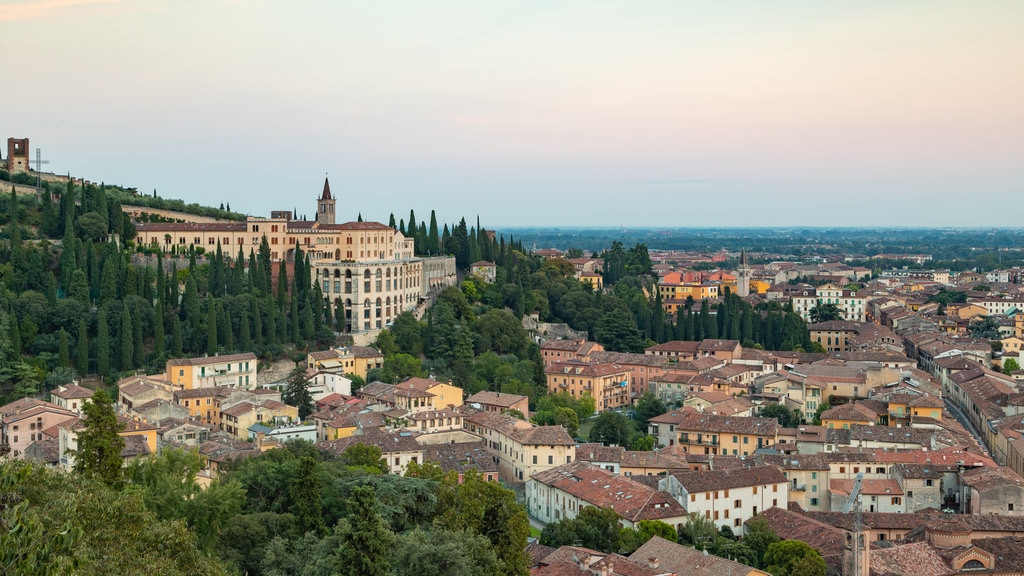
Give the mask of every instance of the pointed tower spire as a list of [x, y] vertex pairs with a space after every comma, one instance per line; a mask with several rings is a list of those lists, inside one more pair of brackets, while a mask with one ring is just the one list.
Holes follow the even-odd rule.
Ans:
[[320, 199], [323, 200], [329, 200], [333, 199], [331, 193], [329, 185], [329, 180], [325, 175], [325, 180], [322, 195]]
[[321, 224], [335, 224], [335, 206], [336, 202], [331, 193], [327, 176], [325, 174], [325, 179], [323, 191], [318, 203], [318, 207], [316, 217], [316, 221]]

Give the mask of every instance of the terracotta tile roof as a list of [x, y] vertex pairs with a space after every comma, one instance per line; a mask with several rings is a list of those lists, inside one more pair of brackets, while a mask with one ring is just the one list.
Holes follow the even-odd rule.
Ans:
[[704, 553], [693, 548], [669, 541], [658, 536], [654, 536], [629, 556], [636, 562], [646, 562], [650, 559], [657, 559], [658, 563], [657, 574], [663, 574], [670, 570], [679, 576], [736, 576], [750, 574], [768, 574], [733, 561], [713, 555]]
[[694, 341], [671, 341], [649, 347], [645, 350], [649, 353], [654, 353], [659, 352], [695, 355], [698, 349], [700, 342]]
[[[732, 416], [683, 411], [676, 411], [684, 415], [676, 425], [677, 431], [692, 432], [711, 432], [737, 434], [746, 434], [775, 437], [781, 427], [777, 419], [771, 418]], [[661, 419], [663, 415], [655, 418]], [[648, 422], [657, 420], [652, 419]]]
[[[843, 530], [794, 511], [777, 507], [772, 507], [762, 512], [759, 516], [764, 518], [777, 535], [784, 540], [799, 540], [805, 542], [820, 552], [830, 566], [837, 568], [841, 566], [843, 553], [845, 546], [845, 534]], [[745, 525], [751, 521], [747, 520]]]
[[392, 393], [394, 389], [394, 385], [378, 381], [376, 381], [365, 385], [357, 390], [355, 393], [360, 396], [380, 398], [386, 394]]
[[420, 453], [424, 450], [416, 440], [416, 434], [407, 432], [392, 432], [379, 429], [370, 429], [361, 434], [326, 442], [316, 443], [322, 448], [335, 454], [341, 454], [349, 447], [360, 443], [369, 446], [377, 446], [383, 454], [390, 454], [398, 452], [411, 452]]
[[351, 352], [355, 358], [371, 358], [382, 357], [383, 355], [380, 351], [372, 347], [366, 346], [354, 346], [349, 347]]
[[686, 516], [686, 510], [667, 492], [657, 490], [624, 476], [616, 476], [605, 470], [583, 461], [576, 461], [564, 465], [534, 474], [530, 481], [537, 482], [560, 490], [594, 506], [602, 508], [612, 508], [621, 517], [631, 522]]
[[[890, 479], [863, 479], [861, 485], [861, 494], [866, 495], [903, 495], [903, 491], [899, 485], [898, 481]], [[849, 496], [856, 480], [850, 479], [830, 479], [829, 491], [840, 496]]]
[[960, 479], [962, 484], [972, 487], [980, 491], [1012, 485], [1020, 487], [1024, 486], [1024, 478], [1006, 466], [999, 466], [995, 467], [978, 468], [971, 470], [966, 470], [960, 473]]
[[746, 467], [730, 469], [720, 469], [701, 471], [676, 472], [672, 474], [686, 490], [689, 493], [701, 493], [715, 490], [730, 489], [759, 485], [780, 484], [786, 484], [787, 480], [779, 469], [771, 466], [764, 466], [760, 467]]
[[231, 408], [222, 409], [221, 413], [235, 417], [238, 417], [248, 413], [256, 409], [255, 405], [249, 402], [244, 401], [229, 407]]
[[32, 398], [22, 398], [0, 407], [0, 420], [6, 420], [6, 417], [23, 411], [33, 407], [42, 406], [48, 406], [60, 410], [64, 410], [57, 405], [49, 402], [39, 400]]
[[74, 399], [91, 398], [95, 394], [93, 390], [72, 383], [54, 390], [51, 393], [55, 396], [69, 400]]
[[546, 374], [562, 374], [577, 375], [591, 377], [600, 377], [627, 373], [631, 371], [619, 364], [604, 362], [585, 361], [577, 359], [566, 360], [553, 362], [550, 366], [545, 369]]
[[173, 396], [176, 401], [187, 399], [213, 397], [227, 397], [231, 391], [230, 387], [223, 386], [218, 387], [210, 387], [175, 390]]
[[706, 339], [699, 343], [698, 347], [698, 351], [703, 352], [726, 351], [732, 351], [740, 346], [740, 342], [736, 340]]
[[37, 405], [22, 411], [16, 414], [6, 416], [3, 420], [4, 423], [12, 423], [31, 418], [43, 413], [50, 413], [68, 416], [74, 416], [74, 412], [52, 405]]
[[475, 442], [440, 444], [423, 446], [423, 461], [428, 462], [437, 462], [445, 472], [451, 471], [464, 472], [470, 469], [474, 469], [482, 473], [495, 473], [499, 471], [498, 465], [494, 458], [487, 450], [483, 440]]
[[171, 359], [167, 361], [167, 366], [192, 366], [225, 363], [229, 362], [246, 361], [256, 362], [257, 358], [255, 354], [248, 352], [247, 353], [213, 356], [194, 358], [183, 358]]
[[670, 357], [636, 353], [605, 351], [596, 351], [589, 356], [593, 362], [617, 364], [624, 366], [668, 367], [672, 362]]
[[540, 446], [544, 445], [549, 446], [575, 446], [575, 441], [562, 426], [556, 425], [550, 426], [536, 426], [531, 428], [518, 430], [513, 433], [513, 437], [522, 444]]
[[507, 408], [523, 400], [528, 398], [527, 396], [489, 391], [480, 391], [466, 399], [465, 404], [477, 403], [503, 407]]
[[891, 574], [943, 575], [953, 572], [946, 562], [930, 544], [925, 542], [900, 545], [885, 548], [874, 548], [869, 551], [870, 574], [886, 575]]
[[153, 390], [170, 390], [171, 384], [165, 380], [152, 378], [142, 379], [122, 384], [118, 387], [121, 394], [131, 397]]
[[145, 456], [151, 454], [151, 451], [145, 437], [137, 435], [133, 435], [124, 437], [124, 446], [121, 452], [121, 457], [125, 458]]

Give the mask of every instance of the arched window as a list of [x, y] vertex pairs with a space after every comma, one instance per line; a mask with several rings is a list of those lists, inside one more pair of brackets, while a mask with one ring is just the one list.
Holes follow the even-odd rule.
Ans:
[[378, 268], [375, 275], [376, 285], [376, 291], [381, 293], [382, 289], [382, 271]]
[[381, 298], [377, 298], [375, 304], [376, 304], [375, 309], [375, 314], [376, 318], [380, 318], [382, 315], [382, 302]]
[[365, 319], [369, 319], [371, 311], [371, 303], [368, 298], [364, 300], [364, 306], [363, 315]]
[[371, 288], [371, 274], [369, 270], [364, 270], [364, 292], [370, 292]]

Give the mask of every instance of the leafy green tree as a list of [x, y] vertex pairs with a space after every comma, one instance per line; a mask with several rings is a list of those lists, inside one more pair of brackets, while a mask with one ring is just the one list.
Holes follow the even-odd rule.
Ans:
[[498, 483], [485, 481], [478, 473], [472, 470], [465, 474], [461, 483], [455, 474], [447, 475], [439, 490], [438, 505], [440, 512], [434, 520], [435, 527], [453, 531], [465, 531], [487, 537], [498, 559], [499, 568], [492, 573], [501, 576], [526, 576], [529, 572], [529, 564], [525, 551], [526, 539], [529, 534], [529, 522], [525, 508], [515, 501], [515, 494]]
[[299, 461], [295, 474], [291, 480], [290, 487], [291, 497], [294, 507], [294, 513], [297, 520], [298, 527], [303, 533], [308, 532], [322, 533], [326, 528], [324, 521], [321, 501], [323, 484], [317, 460], [310, 456], [303, 456]]
[[348, 447], [343, 453], [341, 457], [342, 462], [348, 466], [362, 468], [373, 473], [386, 474], [389, 469], [386, 462], [382, 457], [382, 453], [379, 447], [364, 444], [360, 442]]
[[646, 432], [648, 428], [647, 421], [651, 418], [662, 415], [668, 411], [663, 401], [652, 393], [648, 392], [643, 395], [637, 402], [635, 407], [636, 417], [641, 431]]
[[343, 576], [389, 576], [391, 572], [391, 555], [395, 537], [385, 524], [379, 511], [379, 506], [373, 488], [366, 486], [359, 486], [354, 488], [348, 502], [349, 515], [338, 524], [337, 531], [340, 542], [338, 553], [338, 575]]
[[572, 437], [575, 438], [579, 435], [579, 419], [577, 414], [573, 409], [566, 407], [555, 407], [554, 423], [563, 426]]
[[757, 516], [747, 522], [743, 542], [753, 550], [756, 560], [755, 567], [762, 568], [765, 566], [764, 561], [764, 557], [769, 547], [773, 544], [780, 541], [780, 539], [768, 524], [767, 520], [762, 516]]
[[602, 316], [595, 328], [595, 339], [609, 350], [624, 352], [642, 352], [645, 347], [645, 343], [636, 324], [636, 319], [625, 310], [617, 308]]
[[826, 572], [826, 564], [821, 554], [816, 550], [804, 542], [797, 540], [784, 540], [770, 545], [765, 553], [763, 561], [767, 571], [774, 576], [824, 576]]
[[713, 551], [718, 540], [718, 530], [713, 521], [697, 513], [693, 512], [689, 514], [687, 519], [679, 529], [679, 543], [687, 544], [699, 550], [706, 550]]
[[678, 536], [676, 530], [671, 525], [661, 521], [655, 520], [643, 520], [638, 522], [635, 529], [623, 528], [620, 531], [620, 549], [621, 553], [626, 554], [631, 553], [655, 536], [658, 536], [671, 542], [675, 542]]
[[794, 412], [783, 405], [778, 403], [767, 403], [761, 409], [760, 416], [766, 418], [776, 418], [781, 426], [788, 427], [799, 425], [799, 419], [794, 416]]
[[591, 442], [599, 442], [608, 445], [628, 446], [629, 440], [636, 433], [629, 419], [617, 412], [610, 410], [604, 412], [599, 415], [591, 429], [589, 438]]
[[96, 479], [111, 487], [119, 488], [123, 482], [121, 453], [124, 447], [124, 440], [119, 434], [124, 427], [115, 414], [111, 399], [103, 389], [96, 391], [90, 402], [85, 402], [82, 408], [84, 428], [78, 431], [78, 449], [75, 455], [74, 469], [85, 478]]
[[653, 451], [655, 444], [655, 437], [648, 435], [641, 434], [635, 436], [630, 442], [628, 449], [635, 451]]
[[395, 576], [488, 576], [499, 572], [500, 564], [488, 539], [482, 535], [463, 532], [454, 532], [438, 529], [427, 531], [416, 529], [398, 537], [394, 552], [393, 568]]
[[811, 309], [810, 313], [811, 323], [817, 323], [845, 319], [841, 308], [836, 303], [818, 303], [815, 307]]
[[1015, 371], [1020, 370], [1020, 366], [1017, 360], [1013, 358], [1006, 358], [1003, 362], [1002, 370], [1004, 374], [1010, 375]]
[[565, 518], [556, 523], [550, 524], [542, 531], [540, 540], [542, 544], [554, 547], [565, 545], [574, 545], [576, 541], [581, 546], [605, 552], [618, 552], [621, 542], [620, 517], [612, 508], [599, 508], [591, 506], [586, 506], [580, 510], [576, 518], [571, 519]]
[[314, 403], [308, 387], [309, 382], [304, 369], [300, 366], [296, 366], [290, 374], [287, 383], [282, 391], [282, 400], [285, 404], [297, 407], [300, 419], [305, 420], [314, 410]]

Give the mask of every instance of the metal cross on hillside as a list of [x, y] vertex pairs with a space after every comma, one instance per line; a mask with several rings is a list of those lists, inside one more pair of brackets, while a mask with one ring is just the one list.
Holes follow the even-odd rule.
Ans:
[[49, 164], [49, 160], [41, 160], [41, 149], [37, 147], [36, 151], [35, 164], [35, 170], [37, 174], [37, 184], [36, 188], [39, 188], [41, 183], [41, 164]]

